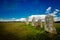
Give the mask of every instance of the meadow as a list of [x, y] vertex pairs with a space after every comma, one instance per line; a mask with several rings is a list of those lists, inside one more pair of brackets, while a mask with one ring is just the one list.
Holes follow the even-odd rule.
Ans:
[[60, 40], [60, 23], [54, 23], [55, 27], [57, 31], [57, 34], [53, 35], [49, 34], [50, 33], [45, 32], [44, 27], [44, 22], [43, 24], [43, 28], [38, 28], [38, 29], [32, 26], [31, 23], [28, 25], [27, 25], [23, 22], [0, 22], [0, 40]]

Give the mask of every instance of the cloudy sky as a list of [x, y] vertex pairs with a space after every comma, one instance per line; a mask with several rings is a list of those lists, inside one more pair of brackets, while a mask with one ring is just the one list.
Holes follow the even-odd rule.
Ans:
[[[17, 20], [21, 18], [22, 19], [23, 19], [32, 15], [46, 15], [46, 13], [45, 13], [47, 8], [50, 7], [51, 7], [51, 12], [52, 14], [55, 9], [59, 9], [60, 11], [60, 0], [0, 0], [0, 17], [1, 21], [3, 19], [15, 19], [13, 20], [17, 19]], [[58, 19], [60, 17], [60, 13], [57, 13], [56, 16]]]

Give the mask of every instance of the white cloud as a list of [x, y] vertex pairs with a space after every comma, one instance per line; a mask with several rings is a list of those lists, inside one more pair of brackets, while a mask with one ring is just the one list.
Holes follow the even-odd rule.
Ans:
[[57, 13], [60, 12], [60, 10], [56, 9], [54, 10], [56, 11], [52, 11], [54, 12], [50, 14], [51, 8], [52, 7], [48, 7], [46, 10], [46, 13], [49, 13], [49, 15], [56, 16]]
[[53, 16], [57, 14], [60, 10], [56, 9], [55, 10], [51, 15]]
[[10, 19], [15, 20], [17, 18], [12, 18]]
[[49, 13], [51, 9], [51, 7], [49, 7], [46, 9], [46, 13]]
[[0, 21], [6, 21], [4, 22], [13, 21], [25, 21], [25, 18], [21, 18], [17, 19], [15, 18], [5, 19], [1, 18]]
[[22, 18], [18, 21], [26, 21], [26, 18]]
[[54, 21], [60, 21], [60, 17], [56, 17], [55, 16]]
[[30, 16], [29, 17], [29, 21], [32, 21], [33, 17], [35, 17], [35, 20], [42, 19], [40, 20], [44, 21], [46, 15], [32, 15]]
[[1, 18], [0, 21], [7, 21], [5, 22], [11, 21], [15, 21], [17, 19], [15, 18], [5, 19]]
[[[40, 20], [45, 21], [45, 16], [47, 15], [32, 15], [28, 17], [30, 22], [31, 20], [32, 22], [33, 17], [35, 17], [36, 22], [38, 19], [42, 19]], [[6, 19], [2, 19], [1, 17], [0, 21], [4, 21], [2, 22], [6, 21], [4, 22], [13, 21], [26, 21], [26, 18], [22, 18], [16, 19], [17, 18]], [[54, 17], [54, 21], [60, 21], [60, 17]]]
[[50, 11], [51, 9], [51, 7], [49, 7], [45, 10]]
[[[33, 17], [35, 17], [36, 22], [38, 19], [42, 19], [40, 20], [45, 21], [45, 16], [47, 15], [33, 15], [26, 17], [29, 18], [28, 21], [32, 21]], [[17, 18], [6, 19], [0, 18], [0, 21], [7, 21], [5, 22], [12, 21], [26, 21], [26, 18], [22, 18], [16, 19]], [[56, 15], [60, 10], [56, 9], [54, 9], [56, 10], [52, 12], [54, 13], [48, 14], [54, 16], [55, 17], [54, 20], [56, 21], [60, 21], [60, 17], [56, 17], [55, 13]], [[51, 11], [51, 7], [49, 7], [46, 9], [46, 13], [49, 13]], [[60, 13], [59, 12], [59, 14], [60, 14]]]
[[55, 10], [55, 11], [49, 15], [55, 16], [56, 16], [56, 15], [60, 10], [56, 9]]

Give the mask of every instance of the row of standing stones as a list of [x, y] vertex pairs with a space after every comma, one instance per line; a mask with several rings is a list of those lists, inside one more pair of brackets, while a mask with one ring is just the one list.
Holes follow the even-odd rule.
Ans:
[[[54, 26], [54, 17], [50, 15], [47, 15], [45, 18], [45, 24], [44, 22], [45, 28], [44, 26], [45, 31], [50, 33], [57, 34], [56, 30]], [[42, 22], [41, 19], [38, 19], [38, 21], [35, 21], [35, 17], [33, 17], [31, 25], [35, 27], [36, 28], [43, 28]], [[28, 19], [27, 17], [26, 22], [27, 26], [29, 24]]]

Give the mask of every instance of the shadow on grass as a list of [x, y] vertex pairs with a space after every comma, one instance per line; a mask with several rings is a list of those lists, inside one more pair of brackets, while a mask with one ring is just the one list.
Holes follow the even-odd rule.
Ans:
[[0, 35], [0, 40], [20, 40], [20, 38], [16, 36], [15, 35], [10, 33], [11, 34], [5, 34], [7, 35], [1, 34]]

